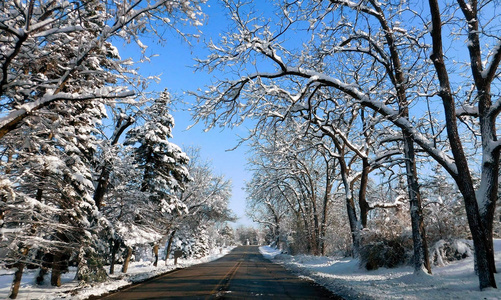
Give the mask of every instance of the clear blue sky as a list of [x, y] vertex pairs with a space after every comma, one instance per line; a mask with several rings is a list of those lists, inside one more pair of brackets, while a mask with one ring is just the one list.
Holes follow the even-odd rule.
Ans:
[[[160, 75], [162, 81], [158, 84], [152, 82], [148, 90], [161, 91], [166, 88], [176, 97], [190, 103], [194, 103], [194, 98], [183, 93], [187, 91], [193, 91], [199, 88], [204, 89], [213, 79], [214, 75], [203, 72], [194, 73], [195, 57], [203, 58], [208, 52], [204, 48], [203, 40], [211, 38], [217, 41], [219, 33], [223, 31], [229, 26], [223, 10], [216, 2], [212, 1], [210, 6], [204, 6], [204, 12], [208, 15], [208, 19], [200, 29], [203, 33], [199, 41], [193, 39], [191, 47], [174, 33], [165, 33], [166, 42], [163, 46], [152, 40], [141, 40], [148, 47], [147, 54], [159, 54], [148, 63], [140, 64], [140, 72], [143, 76]], [[172, 142], [182, 147], [193, 146], [201, 148], [201, 158], [211, 160], [216, 175], [222, 175], [231, 180], [233, 185], [232, 196], [229, 207], [236, 214], [239, 219], [235, 225], [254, 226], [253, 222], [245, 216], [245, 194], [242, 189], [245, 185], [244, 181], [250, 180], [250, 173], [245, 170], [246, 160], [245, 156], [247, 149], [245, 145], [232, 151], [226, 151], [235, 147], [238, 142], [238, 135], [245, 136], [247, 132], [247, 128], [241, 127], [232, 130], [228, 129], [216, 129], [205, 133], [203, 124], [198, 124], [189, 130], [185, 130], [193, 123], [189, 112], [185, 111], [186, 107], [179, 103], [175, 103], [176, 110], [172, 112], [176, 125], [174, 129]], [[137, 48], [130, 45], [120, 50], [122, 58], [137, 57]]]

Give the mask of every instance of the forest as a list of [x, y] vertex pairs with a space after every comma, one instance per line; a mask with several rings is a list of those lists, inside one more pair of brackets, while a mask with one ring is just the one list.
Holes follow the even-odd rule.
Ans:
[[[471, 241], [480, 290], [496, 288], [493, 240], [501, 234], [498, 205], [500, 144], [497, 133], [501, 103], [500, 93], [501, 31], [497, 0], [396, 1], [352, 0], [299, 1], [279, 0], [258, 2], [220, 1], [230, 26], [215, 40], [203, 38], [203, 22], [211, 16], [204, 13], [205, 1], [156, 0], [25, 0], [0, 3], [0, 164], [0, 265], [16, 269], [11, 296], [15, 299], [24, 268], [39, 268], [40, 282], [50, 270], [50, 283], [59, 287], [61, 275], [70, 264], [78, 268], [77, 279], [83, 282], [103, 281], [113, 271], [116, 260], [123, 256], [122, 272], [126, 272], [134, 247], [166, 245], [167, 256], [176, 244], [191, 256], [204, 256], [208, 248], [226, 243], [233, 234], [226, 223], [235, 219], [227, 205], [231, 194], [231, 181], [215, 173], [196, 148], [182, 149], [170, 141], [174, 120], [170, 108], [179, 99], [167, 90], [150, 91], [147, 84], [160, 78], [142, 75], [138, 63], [152, 59], [145, 52], [144, 36], [164, 44], [166, 30], [209, 51], [207, 57], [194, 57], [197, 72], [215, 74], [213, 83], [185, 95], [194, 99], [193, 121], [208, 128], [233, 128], [244, 124], [250, 129], [240, 142], [250, 147], [248, 166], [253, 178], [246, 185], [248, 215], [262, 225], [266, 240], [285, 252], [359, 257], [367, 269], [411, 263], [415, 274], [432, 273], [432, 264], [441, 264], [445, 244], [454, 252], [454, 245]], [[138, 58], [121, 58], [117, 44], [134, 44], [140, 51]], [[242, 229], [239, 234], [241, 242], [257, 238], [258, 233]]]

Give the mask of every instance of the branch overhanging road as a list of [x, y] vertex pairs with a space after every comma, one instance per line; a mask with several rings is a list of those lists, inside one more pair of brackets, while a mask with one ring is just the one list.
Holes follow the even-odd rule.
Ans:
[[215, 261], [190, 267], [185, 269], [180, 269], [141, 283], [133, 285], [118, 292], [99, 298], [108, 300], [116, 299], [237, 299], [343, 299], [334, 295], [323, 287], [317, 285], [310, 281], [296, 277], [281, 266], [273, 263], [263, 257], [256, 246], [242, 246], [236, 248], [227, 255]]

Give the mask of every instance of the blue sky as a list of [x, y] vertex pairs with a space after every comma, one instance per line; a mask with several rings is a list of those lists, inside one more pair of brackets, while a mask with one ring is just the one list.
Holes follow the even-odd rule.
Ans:
[[[184, 93], [186, 91], [193, 91], [199, 88], [203, 89], [207, 85], [214, 79], [214, 75], [203, 72], [194, 73], [195, 57], [203, 58], [208, 53], [204, 46], [203, 40], [210, 38], [217, 40], [219, 33], [225, 30], [228, 26], [228, 22], [221, 7], [216, 4], [217, 2], [211, 1], [211, 6], [204, 7], [204, 12], [208, 15], [208, 19], [200, 29], [204, 33], [199, 40], [192, 40], [192, 46], [188, 45], [185, 41], [174, 33], [166, 33], [167, 42], [160, 46], [155, 40], [141, 40], [144, 44], [148, 45], [147, 54], [158, 54], [148, 63], [140, 64], [140, 72], [143, 76], [160, 75], [162, 81], [158, 84], [150, 83], [149, 90], [156, 91], [161, 91], [166, 87], [176, 98], [194, 104], [194, 98]], [[243, 127], [232, 129], [215, 129], [205, 133], [203, 124], [198, 124], [187, 131], [187, 127], [193, 124], [190, 113], [184, 110], [188, 107], [176, 101], [173, 113], [176, 125], [174, 129], [172, 141], [183, 148], [193, 146], [201, 148], [201, 158], [211, 160], [216, 175], [223, 175], [232, 181], [233, 187], [230, 208], [239, 218], [235, 226], [241, 225], [252, 226], [253, 222], [245, 216], [245, 194], [242, 189], [246, 181], [250, 180], [250, 172], [246, 171], [246, 145], [242, 146], [232, 151], [226, 151], [235, 147], [238, 142], [238, 136], [245, 136], [247, 129]], [[122, 58], [133, 57], [137, 56], [138, 48], [128, 44], [124, 49], [120, 49]]]

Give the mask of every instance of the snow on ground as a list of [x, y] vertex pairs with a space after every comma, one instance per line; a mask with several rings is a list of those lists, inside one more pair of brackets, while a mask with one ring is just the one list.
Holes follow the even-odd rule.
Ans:
[[[347, 299], [453, 299], [501, 299], [501, 275], [496, 274], [497, 285], [500, 289], [493, 289], [480, 292], [478, 285], [478, 278], [473, 271], [473, 258], [468, 258], [462, 261], [451, 263], [443, 267], [436, 267], [432, 269], [433, 275], [413, 275], [413, 268], [409, 266], [392, 269], [381, 268], [372, 272], [359, 267], [359, 261], [354, 259], [338, 259], [327, 257], [319, 257], [304, 255], [295, 256], [280, 254], [280, 251], [263, 245], [260, 250], [263, 255], [274, 262], [278, 263], [302, 277], [308, 278], [328, 288], [335, 293]], [[501, 265], [501, 240], [495, 240], [496, 261], [499, 269]]]
[[[214, 260], [226, 255], [233, 248], [225, 248], [223, 249], [215, 249], [210, 255], [200, 259], [178, 259], [178, 264], [174, 265], [173, 259], [168, 259], [166, 264], [164, 260], [158, 260], [158, 267], [154, 267], [151, 261], [130, 262], [128, 272], [124, 274], [120, 272], [121, 268], [120, 264], [115, 265], [115, 274], [110, 276], [109, 280], [99, 284], [79, 286], [78, 282], [74, 280], [76, 268], [70, 268], [70, 272], [63, 274], [61, 287], [53, 287], [49, 284], [41, 286], [36, 286], [35, 279], [38, 270], [25, 270], [17, 299], [35, 299], [39, 300], [48, 299], [85, 299], [92, 295], [100, 295], [119, 288], [169, 271], [178, 268], [184, 268], [189, 266]], [[8, 270], [0, 269], [0, 299], [6, 299], [9, 294], [13, 277], [14, 270]], [[50, 281], [50, 277], [46, 277], [46, 281]]]

